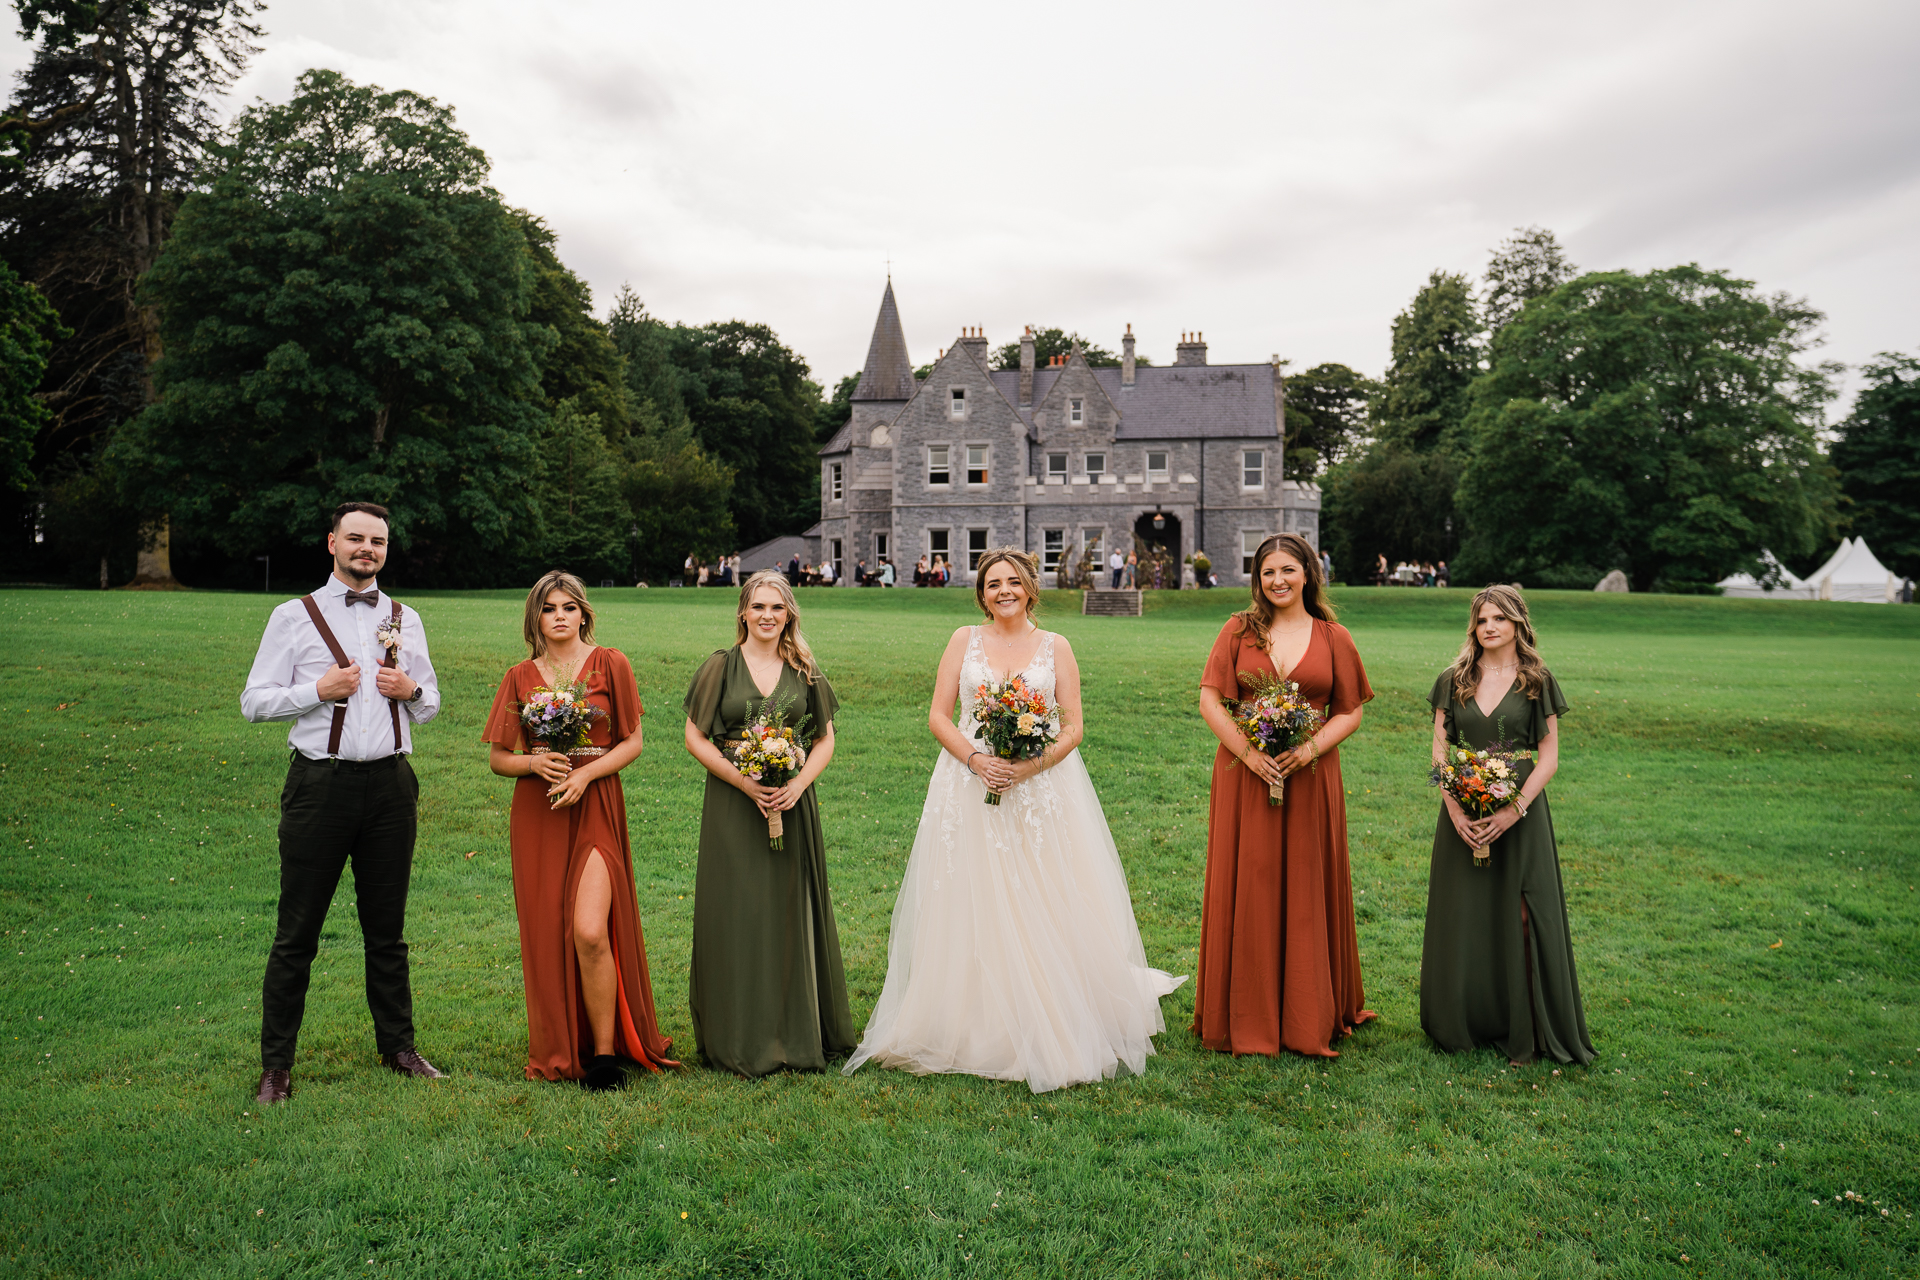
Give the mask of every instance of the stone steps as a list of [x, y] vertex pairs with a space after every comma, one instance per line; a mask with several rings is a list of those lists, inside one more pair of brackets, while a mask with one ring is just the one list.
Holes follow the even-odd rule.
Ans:
[[1135, 589], [1097, 589], [1083, 592], [1083, 616], [1137, 617], [1142, 615], [1142, 591]]

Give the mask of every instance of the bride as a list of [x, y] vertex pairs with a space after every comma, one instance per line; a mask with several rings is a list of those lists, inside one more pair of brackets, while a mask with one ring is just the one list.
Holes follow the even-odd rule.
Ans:
[[[850, 1074], [868, 1059], [919, 1074], [941, 1072], [1026, 1081], [1035, 1094], [1115, 1075], [1120, 1063], [1138, 1075], [1164, 1023], [1157, 1000], [1186, 980], [1147, 966], [1121, 863], [1077, 745], [1083, 738], [1078, 670], [1068, 641], [1033, 625], [1038, 566], [1031, 554], [1004, 548], [985, 553], [978, 565], [975, 596], [989, 624], [956, 630], [940, 663], [928, 722], [942, 750], [892, 917], [887, 981], [858, 1049], [843, 1069]], [[1060, 709], [1060, 738], [1035, 760], [1011, 761], [994, 757], [966, 734], [981, 684], [1017, 675]], [[1005, 797], [997, 807], [984, 802], [989, 789]]]

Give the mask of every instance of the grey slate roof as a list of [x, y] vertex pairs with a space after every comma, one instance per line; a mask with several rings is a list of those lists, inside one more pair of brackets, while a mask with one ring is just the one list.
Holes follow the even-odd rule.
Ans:
[[889, 277], [883, 296], [861, 377], [851, 398], [856, 401], [905, 401], [912, 398], [915, 388], [912, 365]]
[[[1123, 391], [1118, 367], [1092, 370], [1097, 382], [1122, 413], [1115, 439], [1273, 438], [1277, 434], [1273, 376], [1270, 364], [1148, 367], [1137, 367], [1135, 387]], [[1056, 368], [1035, 369], [1033, 395], [1036, 404], [1042, 402], [1061, 372]], [[990, 376], [1010, 402], [1018, 398], [1018, 370], [999, 370]], [[1024, 408], [1021, 415], [1031, 422], [1031, 408]]]

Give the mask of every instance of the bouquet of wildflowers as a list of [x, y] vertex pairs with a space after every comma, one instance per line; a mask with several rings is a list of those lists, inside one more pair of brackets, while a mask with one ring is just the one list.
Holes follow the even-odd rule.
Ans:
[[[1520, 794], [1523, 781], [1518, 770], [1518, 763], [1532, 758], [1532, 752], [1511, 749], [1502, 730], [1498, 739], [1486, 750], [1475, 751], [1462, 740], [1458, 746], [1447, 748], [1443, 762], [1432, 766], [1428, 785], [1440, 787], [1446, 795], [1451, 795], [1472, 820], [1477, 821], [1514, 802]], [[1490, 865], [1490, 847], [1473, 848], [1474, 866], [1483, 869]]]
[[540, 686], [533, 689], [520, 707], [520, 717], [527, 739], [535, 748], [564, 754], [580, 751], [588, 747], [592, 721], [607, 715], [606, 711], [589, 703], [587, 682], [571, 680], [571, 672], [563, 670], [557, 673], [553, 686]]
[[[804, 766], [808, 753], [799, 733], [811, 717], [803, 715], [797, 724], [787, 725], [786, 714], [792, 698], [788, 695], [776, 703], [772, 697], [762, 700], [758, 714], [752, 716], [743, 728], [741, 739], [725, 752], [743, 776], [766, 788], [778, 788], [796, 776]], [[770, 849], [783, 850], [784, 823], [779, 810], [767, 814]]]
[[[978, 725], [972, 737], [984, 742], [996, 757], [1012, 760], [1036, 758], [1059, 737], [1058, 708], [1050, 707], [1044, 695], [1027, 685], [1021, 675], [1008, 680], [987, 681], [976, 687], [977, 700], [973, 716]], [[985, 803], [993, 806], [1001, 803], [1001, 794], [988, 790]]]
[[[1322, 713], [1302, 696], [1298, 683], [1280, 676], [1242, 671], [1238, 679], [1251, 696], [1235, 705], [1233, 720], [1254, 748], [1271, 757], [1285, 753], [1311, 738], [1324, 724]], [[1284, 781], [1269, 784], [1269, 805], [1275, 807], [1284, 805]]]

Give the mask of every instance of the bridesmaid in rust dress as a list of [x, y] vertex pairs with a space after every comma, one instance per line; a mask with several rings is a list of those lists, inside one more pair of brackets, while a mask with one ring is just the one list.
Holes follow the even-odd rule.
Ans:
[[[1354, 643], [1326, 599], [1318, 558], [1303, 538], [1286, 532], [1266, 539], [1256, 552], [1251, 607], [1230, 618], [1214, 645], [1202, 677], [1201, 712], [1221, 744], [1214, 761], [1194, 1030], [1208, 1048], [1240, 1054], [1277, 1054], [1284, 1049], [1310, 1056], [1335, 1057], [1334, 1042], [1376, 1015], [1364, 1003], [1353, 908], [1343, 789], [1337, 746], [1360, 726], [1363, 704], [1373, 696]], [[1238, 673], [1284, 674], [1328, 717], [1311, 741], [1275, 758], [1254, 750], [1232, 720], [1230, 704], [1245, 696]], [[1269, 806], [1269, 784], [1287, 780], [1283, 806]]]
[[[505, 673], [485, 727], [493, 773], [516, 779], [509, 826], [529, 1028], [528, 1079], [580, 1079], [588, 1090], [609, 1090], [622, 1084], [626, 1064], [654, 1069], [680, 1065], [666, 1056], [671, 1043], [659, 1031], [640, 926], [620, 771], [641, 754], [641, 705], [631, 665], [619, 651], [593, 645], [593, 614], [580, 579], [556, 569], [538, 580], [527, 599], [524, 634], [531, 656]], [[566, 755], [528, 747], [519, 709], [534, 689], [570, 681], [585, 682], [590, 703], [604, 713], [593, 721], [589, 747]]]

